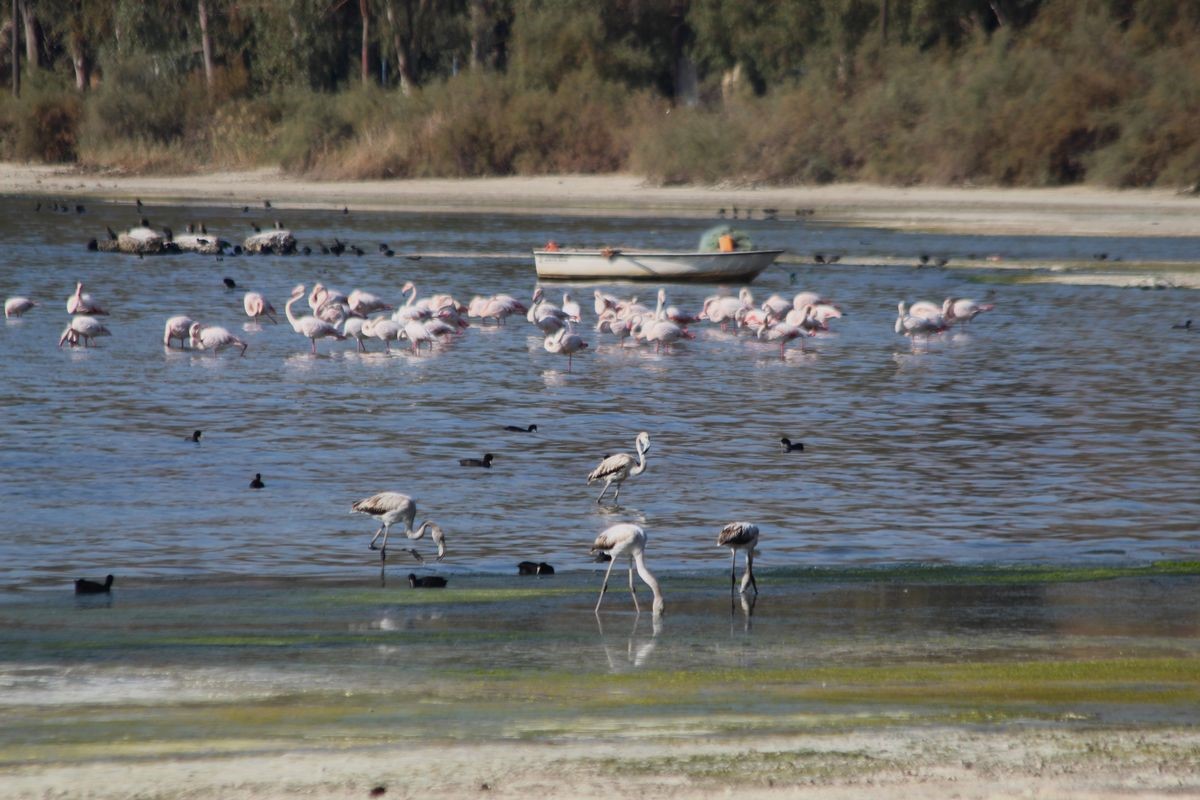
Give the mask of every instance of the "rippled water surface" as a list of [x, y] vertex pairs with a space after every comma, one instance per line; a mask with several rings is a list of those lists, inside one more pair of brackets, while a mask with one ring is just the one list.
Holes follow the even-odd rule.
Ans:
[[[569, 290], [584, 302], [588, 350], [570, 373], [523, 319], [502, 328], [477, 326], [431, 353], [357, 353], [351, 343], [321, 342], [317, 357], [287, 324], [250, 324], [240, 308], [244, 289], [262, 290], [280, 311], [295, 283], [366, 289], [396, 302], [407, 279], [428, 293], [529, 295], [535, 281], [528, 249], [545, 241], [691, 248], [704, 227], [695, 220], [479, 215], [278, 212], [304, 244], [339, 236], [366, 249], [364, 257], [132, 257], [85, 252], [84, 240], [133, 223], [133, 206], [90, 202], [85, 215], [33, 213], [34, 200], [0, 200], [0, 294], [25, 294], [46, 304], [0, 330], [0, 587], [59, 586], [74, 575], [118, 572], [127, 579], [205, 575], [346, 577], [379, 564], [366, 545], [376, 524], [348, 511], [353, 500], [387, 489], [409, 493], [447, 531], [448, 555], [441, 572], [508, 572], [519, 559], [547, 560], [567, 570], [590, 568], [585, 551], [599, 529], [628, 520], [648, 529], [650, 562], [664, 570], [718, 568], [727, 556], [714, 546], [716, 531], [731, 519], [754, 519], [763, 531], [758, 562], [766, 566], [934, 562], [1111, 561], [1193, 558], [1198, 552], [1200, 408], [1195, 388], [1200, 337], [1170, 327], [1197, 312], [1195, 292], [1016, 284], [988, 271], [854, 266], [854, 254], [987, 253], [1051, 260], [1104, 250], [1132, 259], [1194, 259], [1199, 242], [913, 236], [871, 231], [809, 228], [792, 221], [744, 223], [757, 242], [806, 256], [820, 247], [841, 249], [843, 264], [777, 264], [751, 286], [757, 299], [811, 289], [835, 299], [846, 311], [833, 332], [780, 359], [778, 349], [707, 325], [670, 355], [626, 346], [592, 332], [591, 286], [549, 285], [551, 299]], [[940, 299], [949, 294], [989, 299], [997, 309], [917, 353], [891, 331], [897, 300]], [[652, 434], [648, 471], [625, 484], [619, 508], [598, 506], [584, 478], [604, 454], [630, 450], [640, 429]], [[176, 313], [225, 326], [250, 342], [246, 357], [163, 349], [162, 323]], [[76, 279], [110, 311], [111, 338], [88, 350], [56, 348]], [[238, 208], [147, 208], [151, 221], [176, 228], [195, 218], [232, 241], [249, 232], [248, 217], [270, 224], [261, 209], [244, 216]], [[667, 285], [670, 303], [696, 311], [712, 286]], [[461, 469], [459, 457], [496, 454], [491, 471]], [[604, 286], [651, 300], [656, 286]], [[805, 442], [804, 453], [780, 453], [781, 434]], [[503, 425], [532, 423], [538, 434], [507, 433]], [[194, 428], [205, 431], [200, 445], [184, 441]], [[377, 254], [380, 241], [397, 250], [393, 259]], [[246, 488], [257, 471], [267, 488]]]

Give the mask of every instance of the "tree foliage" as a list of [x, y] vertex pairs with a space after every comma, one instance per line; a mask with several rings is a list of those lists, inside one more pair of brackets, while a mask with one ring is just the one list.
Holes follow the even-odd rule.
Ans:
[[11, 155], [33, 151], [40, 136], [52, 158], [100, 158], [105, 146], [176, 148], [236, 162], [274, 157], [297, 170], [336, 172], [336, 159], [381, 174], [475, 174], [573, 169], [640, 169], [661, 180], [804, 181], [850, 179], [1054, 184], [1094, 178], [1123, 186], [1195, 181], [1200, 160], [1200, 0], [461, 0], [20, 0], [21, 18], [13, 29], [26, 40], [24, 71], [35, 102], [0, 100], [0, 151]]

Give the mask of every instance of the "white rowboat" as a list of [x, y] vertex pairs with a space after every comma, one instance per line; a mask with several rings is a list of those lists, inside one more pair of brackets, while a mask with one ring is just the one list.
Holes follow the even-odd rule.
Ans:
[[533, 254], [538, 278], [563, 280], [580, 279], [608, 280], [612, 279], [703, 282], [750, 281], [773, 263], [784, 250], [753, 250], [726, 252], [656, 252], [606, 248], [602, 250], [561, 249], [557, 250], [534, 249]]

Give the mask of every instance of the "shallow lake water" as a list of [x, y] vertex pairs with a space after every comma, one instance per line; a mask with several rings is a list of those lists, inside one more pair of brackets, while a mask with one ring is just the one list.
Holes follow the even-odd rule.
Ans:
[[[88, 201], [85, 215], [33, 212], [35, 200], [0, 199], [0, 295], [27, 294], [45, 305], [0, 327], [0, 754], [10, 763], [98, 743], [239, 738], [249, 741], [383, 741], [415, 735], [538, 737], [682, 726], [692, 732], [871, 718], [954, 718], [980, 698], [938, 694], [932, 712], [899, 701], [888, 676], [848, 676], [844, 670], [969, 663], [1121, 662], [1082, 705], [1042, 699], [1020, 714], [1173, 723], [1195, 697], [1195, 653], [1198, 587], [1192, 567], [1102, 581], [995, 580], [985, 570], [1012, 564], [1135, 569], [1154, 561], [1193, 562], [1198, 554], [1200, 409], [1194, 390], [1200, 336], [1171, 328], [1195, 313], [1196, 293], [1012, 283], [1012, 272], [856, 265], [856, 258], [998, 254], [1030, 265], [1109, 251], [1129, 260], [1194, 260], [1198, 241], [908, 235], [763, 220], [738, 223], [760, 244], [786, 248], [792, 256], [752, 283], [755, 298], [815, 289], [843, 306], [832, 333], [786, 351], [706, 325], [669, 355], [619, 344], [592, 331], [591, 285], [546, 285], [552, 300], [567, 290], [583, 301], [589, 348], [570, 373], [524, 320], [472, 329], [428, 354], [356, 352], [352, 344], [320, 342], [318, 355], [286, 324], [250, 324], [241, 309], [243, 290], [262, 290], [280, 312], [295, 283], [366, 289], [398, 302], [404, 281], [461, 298], [504, 291], [526, 299], [536, 284], [528, 248], [546, 242], [692, 248], [703, 227], [695, 219], [304, 212], [153, 206], [144, 213], [179, 232], [192, 219], [232, 241], [279, 215], [305, 244], [337, 237], [364, 247], [366, 256], [136, 258], [85, 251], [83, 241], [135, 221], [132, 205]], [[648, 530], [647, 558], [669, 597], [665, 620], [635, 615], [619, 575], [599, 619], [591, 613], [601, 573], [586, 551], [600, 529], [629, 520]], [[447, 560], [419, 567], [395, 547], [385, 573], [368, 545], [375, 521], [348, 513], [353, 500], [384, 490], [408, 492], [447, 532]], [[994, 302], [997, 310], [918, 351], [892, 332], [896, 303], [954, 294]], [[763, 531], [756, 561], [764, 594], [751, 612], [728, 598], [728, 553], [715, 547], [716, 531], [733, 519], [755, 520]], [[619, 506], [598, 505], [584, 478], [604, 454], [631, 450], [638, 430], [650, 431], [649, 469], [624, 485]], [[227, 327], [250, 342], [246, 357], [163, 349], [162, 323], [177, 313]], [[76, 279], [110, 311], [111, 336], [90, 350], [56, 348]], [[1131, 706], [1117, 697], [1141, 658], [1167, 667], [1137, 680], [1164, 693]], [[75, 599], [71, 579], [117, 574], [112, 597]], [[670, 303], [695, 311], [715, 286], [667, 285]], [[446, 593], [410, 592], [408, 571], [449, 576]], [[516, 561], [551, 561], [556, 577], [515, 582]], [[751, 699], [721, 677], [734, 673], [781, 688]], [[657, 285], [605, 285], [616, 294], [652, 298]], [[492, 470], [463, 470], [457, 459], [495, 453]], [[844, 253], [839, 265], [809, 264], [815, 251]], [[804, 453], [780, 453], [780, 435], [805, 442]], [[507, 433], [504, 425], [534, 423], [537, 434]], [[1032, 685], [1038, 674], [997, 677]], [[920, 679], [953, 686], [953, 673]], [[621, 683], [636, 671], [654, 680]]]
[[[839, 265], [779, 264], [753, 282], [755, 298], [815, 289], [843, 306], [832, 333], [786, 351], [706, 324], [668, 355], [593, 333], [592, 285], [547, 285], [551, 299], [569, 290], [584, 303], [588, 350], [570, 374], [528, 323], [478, 327], [428, 354], [357, 352], [352, 343], [321, 341], [317, 357], [287, 324], [251, 324], [240, 307], [245, 289], [262, 290], [280, 312], [295, 283], [363, 288], [399, 302], [404, 281], [461, 298], [502, 291], [527, 299], [536, 281], [527, 248], [545, 242], [692, 247], [703, 226], [694, 219], [252, 211], [230, 208], [146, 207], [153, 223], [181, 229], [193, 219], [233, 242], [279, 215], [304, 244], [339, 239], [363, 246], [365, 257], [134, 257], [85, 251], [84, 240], [135, 221], [131, 204], [87, 202], [85, 215], [35, 212], [33, 200], [6, 199], [0, 209], [0, 293], [29, 295], [45, 305], [0, 327], [0, 588], [57, 587], [78, 574], [139, 578], [206, 575], [348, 577], [370, 570], [378, 559], [366, 546], [376, 523], [348, 513], [352, 501], [385, 489], [409, 493], [447, 532], [449, 554], [442, 572], [508, 572], [519, 559], [548, 560], [561, 569], [589, 568], [586, 551], [596, 533], [614, 522], [634, 521], [648, 530], [650, 561], [660, 569], [720, 568], [715, 532], [731, 519], [754, 519], [762, 530], [759, 559], [763, 566], [1176, 559], [1197, 555], [1199, 409], [1194, 390], [1200, 338], [1170, 327], [1195, 311], [1195, 292], [1010, 284], [1007, 272], [854, 266], [855, 255], [982, 252], [1052, 260], [1101, 249], [1138, 258], [1182, 258], [1200, 251], [1192, 240], [1097, 240], [914, 236], [879, 231], [814, 228], [792, 220], [739, 222], [756, 241], [804, 257], [818, 249], [845, 253]], [[896, 303], [951, 294], [995, 302], [996, 310], [917, 352], [892, 330]], [[598, 505], [584, 478], [604, 454], [631, 450], [638, 430], [652, 434], [647, 473], [626, 482], [617, 508]], [[162, 348], [162, 323], [176, 313], [225, 326], [250, 342], [246, 357]], [[56, 348], [76, 279], [112, 313], [98, 348]], [[668, 302], [695, 311], [716, 286], [669, 285]], [[652, 300], [656, 285], [603, 285], [603, 289]], [[459, 457], [496, 454], [491, 471], [462, 469]], [[805, 442], [804, 453], [781, 454], [780, 435]], [[538, 434], [508, 434], [503, 425], [532, 423]], [[256, 472], [264, 475], [264, 491], [246, 488]], [[184, 441], [194, 428], [205, 431], [200, 444]]]

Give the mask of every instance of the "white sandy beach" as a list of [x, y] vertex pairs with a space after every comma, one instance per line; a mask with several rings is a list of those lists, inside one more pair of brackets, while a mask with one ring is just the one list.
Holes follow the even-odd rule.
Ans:
[[88, 173], [65, 167], [0, 164], [0, 193], [57, 198], [91, 197], [130, 201], [179, 200], [211, 204], [256, 205], [268, 198], [275, 207], [380, 210], [528, 211], [585, 214], [643, 214], [651, 212], [716, 219], [719, 208], [763, 218], [763, 208], [775, 208], [780, 219], [799, 218], [885, 228], [959, 233], [1133, 236], [1200, 236], [1200, 197], [1167, 190], [1114, 191], [1082, 187], [1031, 189], [892, 187], [852, 184], [774, 188], [736, 187], [656, 187], [632, 175], [523, 177], [342, 182], [314, 182], [290, 177], [276, 169], [180, 176], [122, 176]]
[[0, 796], [13, 800], [44, 798], [207, 798], [268, 800], [384, 797], [615, 798], [642, 797], [697, 798], [895, 798], [1022, 798], [1091, 799], [1200, 797], [1200, 774], [1195, 769], [1200, 739], [1197, 730], [1088, 730], [983, 728], [901, 727], [879, 731], [777, 736], [718, 742], [706, 739], [667, 741], [634, 737], [619, 742], [536, 744], [510, 742], [491, 744], [420, 743], [366, 748], [327, 749], [318, 746], [278, 753], [257, 752], [251, 743], [213, 743], [245, 750], [246, 755], [158, 757], [148, 752], [132, 758], [0, 769]]

